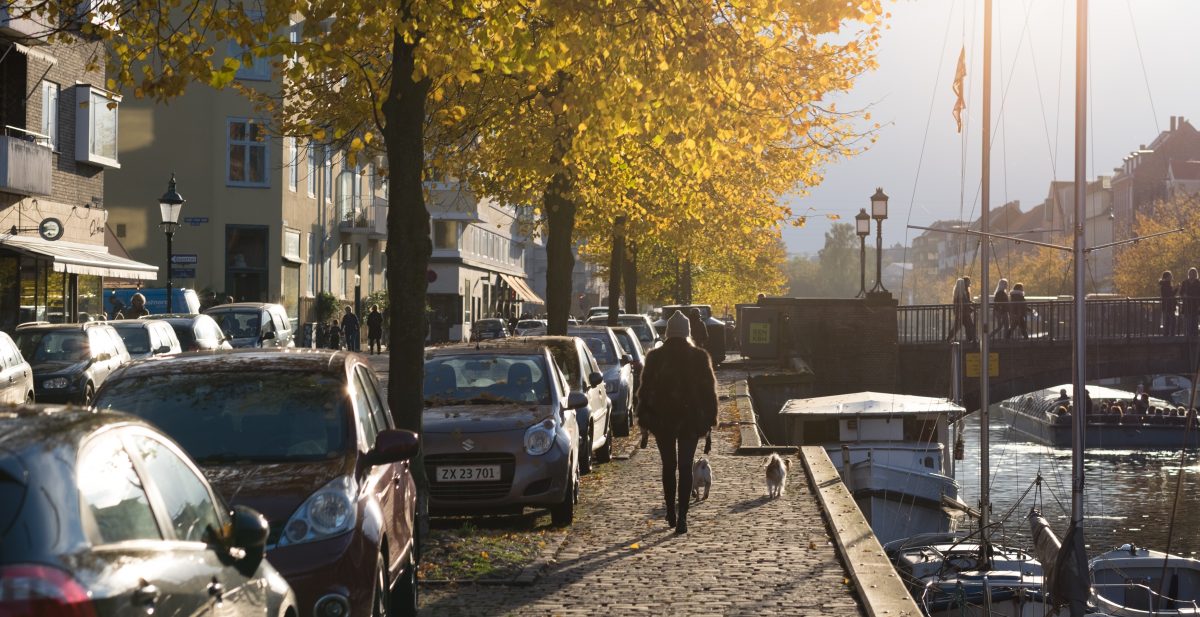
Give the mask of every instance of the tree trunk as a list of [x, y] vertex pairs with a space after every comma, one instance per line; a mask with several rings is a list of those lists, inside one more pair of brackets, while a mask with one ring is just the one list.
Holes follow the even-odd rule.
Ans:
[[635, 242], [629, 242], [622, 271], [624, 276], [625, 307], [628, 312], [635, 313], [641, 313], [637, 298], [637, 282], [636, 259], [637, 248]]
[[567, 196], [571, 182], [565, 171], [554, 175], [544, 196], [544, 204], [547, 217], [547, 304], [548, 320], [547, 333], [551, 335], [565, 335], [572, 297], [572, 275], [575, 261], [572, 251], [572, 236], [575, 222], [576, 204]]
[[620, 302], [620, 291], [622, 279], [622, 267], [624, 263], [624, 234], [625, 216], [617, 216], [614, 222], [613, 228], [612, 246], [609, 277], [609, 289], [607, 325], [612, 326], [619, 326]]
[[681, 293], [681, 297], [679, 301], [683, 304], [692, 304], [692, 266], [689, 260], [684, 260], [682, 265], [681, 284], [680, 282]]

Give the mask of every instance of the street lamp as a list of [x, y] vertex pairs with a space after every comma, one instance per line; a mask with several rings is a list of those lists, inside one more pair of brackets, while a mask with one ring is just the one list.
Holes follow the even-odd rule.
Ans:
[[177, 192], [175, 175], [172, 173], [167, 190], [159, 199], [161, 218], [160, 226], [166, 235], [167, 243], [167, 267], [166, 310], [168, 314], [173, 312], [172, 302], [173, 288], [172, 276], [173, 236], [179, 224], [179, 216], [185, 199]]
[[855, 216], [856, 226], [856, 233], [860, 239], [860, 291], [855, 298], [862, 298], [866, 296], [865, 281], [865, 238], [870, 234], [870, 218], [865, 209], [860, 209], [860, 212]]
[[358, 274], [354, 274], [354, 294], [355, 312], [356, 316], [362, 316], [361, 299], [361, 276]]
[[882, 244], [882, 221], [887, 218], [888, 197], [882, 190], [882, 188], [877, 188], [876, 192], [870, 197], [872, 210], [871, 215], [877, 222], [877, 265], [876, 284], [869, 293], [872, 294], [890, 294], [883, 285], [881, 280]]

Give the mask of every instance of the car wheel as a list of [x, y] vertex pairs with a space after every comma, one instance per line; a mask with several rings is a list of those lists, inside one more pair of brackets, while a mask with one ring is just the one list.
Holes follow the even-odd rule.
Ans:
[[580, 475], [586, 475], [591, 472], [592, 462], [593, 426], [589, 423], [588, 431], [580, 445], [579, 454], [579, 471]]
[[605, 443], [598, 452], [597, 450], [596, 459], [596, 463], [607, 463], [611, 460], [613, 447], [614, 433], [611, 417], [607, 427]]
[[377, 565], [375, 577], [375, 584], [372, 605], [372, 617], [388, 617], [391, 613], [391, 607], [390, 586], [388, 578], [387, 563], [383, 553], [379, 552], [377, 558]]
[[564, 491], [564, 496], [561, 502], [550, 508], [552, 524], [556, 526], [567, 526], [573, 523], [574, 506], [577, 500], [579, 481], [579, 472], [577, 469], [572, 475], [571, 484]]
[[419, 603], [418, 588], [418, 577], [417, 573], [418, 565], [415, 556], [415, 543], [418, 539], [414, 538], [414, 548], [410, 555], [409, 562], [402, 573], [391, 593], [391, 606], [395, 614], [401, 617], [413, 617], [417, 615]]
[[79, 402], [82, 406], [90, 406], [93, 400], [95, 393], [95, 386], [90, 382], [85, 385], [84, 391]]

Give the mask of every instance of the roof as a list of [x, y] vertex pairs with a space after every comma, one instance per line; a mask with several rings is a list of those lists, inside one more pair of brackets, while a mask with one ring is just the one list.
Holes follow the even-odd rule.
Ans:
[[[1085, 385], [1085, 392], [1095, 401], [1109, 399], [1131, 400], [1135, 397], [1135, 393], [1107, 387], [1090, 385]], [[1068, 383], [1039, 390], [1009, 398], [1008, 401], [1017, 401], [1029, 397], [1046, 401], [1053, 401], [1058, 399], [1062, 390], [1066, 390], [1069, 396], [1073, 393], [1073, 384]], [[1175, 407], [1175, 405], [1161, 399], [1150, 397], [1150, 405], [1167, 406]]]
[[876, 416], [887, 417], [904, 415], [951, 414], [951, 420], [966, 414], [966, 409], [944, 398], [939, 398], [865, 391], [846, 394], [813, 398], [788, 400], [781, 409], [780, 414], [815, 416]]
[[166, 373], [231, 372], [239, 371], [258, 372], [273, 370], [297, 370], [335, 372], [357, 354], [345, 351], [297, 348], [289, 349], [268, 349], [246, 348], [218, 352], [206, 351], [191, 352], [161, 358], [154, 362], [142, 362], [125, 365], [113, 374], [124, 377], [153, 375]]
[[123, 423], [145, 424], [138, 419], [116, 412], [94, 413], [83, 407], [38, 404], [28, 405], [7, 406], [0, 410], [0, 450], [22, 451], [27, 447], [33, 447], [40, 451], [47, 449], [47, 441], [61, 443], [73, 435], [78, 436], [88, 434], [105, 425]]
[[436, 355], [481, 354], [498, 351], [515, 352], [540, 353], [548, 343], [542, 341], [530, 340], [537, 337], [511, 337], [502, 339], [492, 339], [475, 343], [462, 343], [426, 348], [426, 356]]
[[51, 323], [29, 322], [22, 324], [18, 324], [17, 331], [44, 330], [75, 330], [82, 331], [91, 328], [109, 325], [107, 321], [94, 321], [92, 322], [66, 323]]
[[260, 309], [275, 305], [274, 303], [258, 302], [235, 302], [237, 303], [232, 303], [216, 305], [205, 310], [206, 313], [210, 312], [235, 309]]

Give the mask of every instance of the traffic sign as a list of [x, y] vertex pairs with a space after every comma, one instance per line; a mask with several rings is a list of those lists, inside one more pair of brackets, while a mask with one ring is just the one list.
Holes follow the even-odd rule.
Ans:
[[194, 264], [198, 263], [198, 256], [195, 254], [173, 254], [171, 257], [171, 264]]

